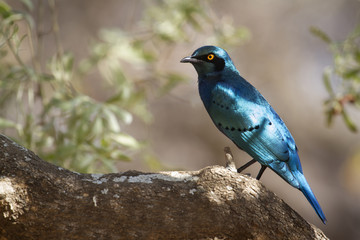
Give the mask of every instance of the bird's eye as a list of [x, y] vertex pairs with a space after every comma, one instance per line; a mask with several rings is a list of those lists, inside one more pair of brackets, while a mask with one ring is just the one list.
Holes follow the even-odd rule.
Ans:
[[210, 61], [214, 59], [214, 54], [209, 54], [208, 56], [207, 54], [207, 59], [210, 60]]

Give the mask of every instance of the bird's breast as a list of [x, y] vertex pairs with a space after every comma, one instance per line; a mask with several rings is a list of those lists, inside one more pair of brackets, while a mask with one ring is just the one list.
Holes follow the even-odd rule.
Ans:
[[208, 102], [205, 106], [208, 110], [209, 114], [214, 121], [236, 125], [231, 127], [238, 128], [247, 129], [251, 128], [255, 128], [263, 116], [264, 112], [263, 107], [255, 103], [246, 100], [239, 95], [236, 90], [230, 87], [226, 87], [219, 85], [212, 89], [211, 93], [209, 97]]

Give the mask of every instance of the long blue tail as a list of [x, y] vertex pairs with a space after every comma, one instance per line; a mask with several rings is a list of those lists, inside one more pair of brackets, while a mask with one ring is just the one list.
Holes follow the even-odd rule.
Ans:
[[312, 206], [323, 223], [326, 224], [326, 218], [315, 196], [312, 191], [303, 174], [299, 173], [297, 176], [297, 178], [300, 183], [300, 189], [299, 189], [305, 196]]

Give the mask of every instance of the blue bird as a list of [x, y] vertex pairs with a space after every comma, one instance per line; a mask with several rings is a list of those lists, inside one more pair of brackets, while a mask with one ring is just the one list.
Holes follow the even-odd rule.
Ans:
[[292, 186], [298, 189], [303, 193], [325, 225], [326, 218], [317, 200], [304, 176], [299, 157], [297, 151], [297, 147], [293, 138], [283, 121], [256, 88], [244, 79], [240, 75], [226, 51], [221, 48], [214, 46], [203, 46], [196, 50], [192, 55], [181, 60], [182, 63], [192, 63], [198, 74], [198, 83], [199, 93], [205, 107], [212, 120], [218, 129], [229, 138], [241, 149], [248, 153], [253, 159], [237, 170], [240, 172], [257, 161], [261, 164], [261, 168], [257, 176], [258, 181], [266, 168], [270, 168]]

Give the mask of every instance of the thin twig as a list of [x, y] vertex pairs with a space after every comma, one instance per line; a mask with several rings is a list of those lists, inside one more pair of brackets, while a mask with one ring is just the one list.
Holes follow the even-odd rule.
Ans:
[[236, 166], [234, 161], [232, 153], [230, 149], [230, 147], [225, 147], [224, 150], [225, 154], [226, 168], [230, 170], [230, 171], [237, 172]]

